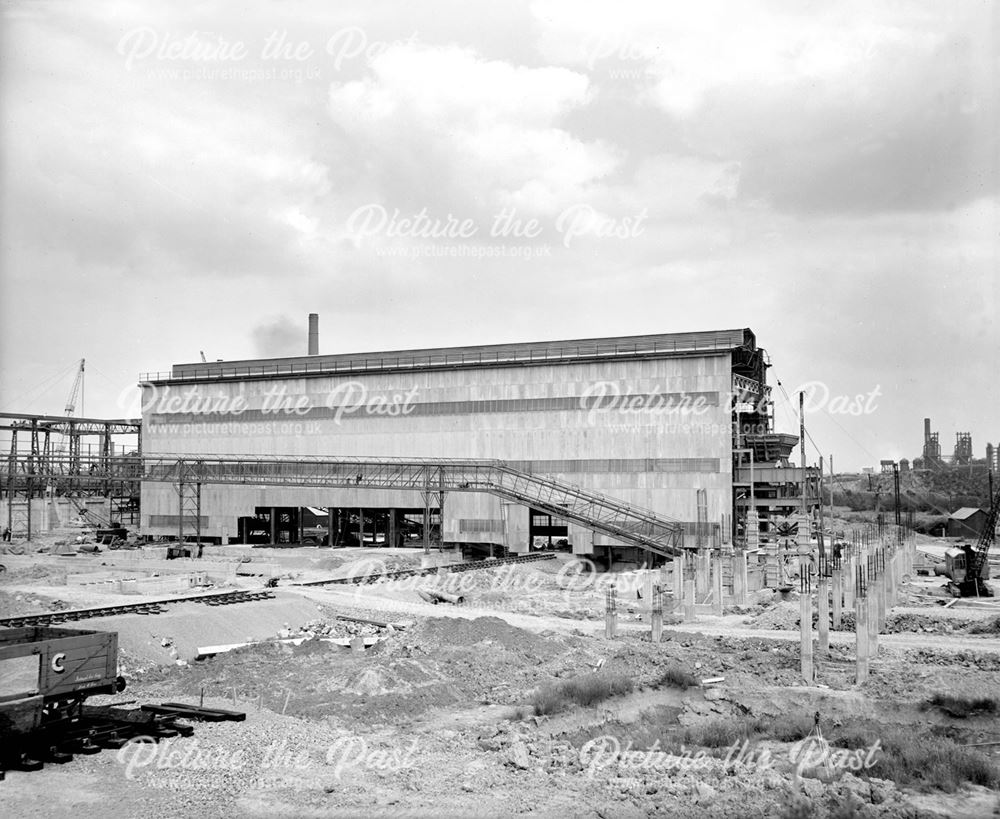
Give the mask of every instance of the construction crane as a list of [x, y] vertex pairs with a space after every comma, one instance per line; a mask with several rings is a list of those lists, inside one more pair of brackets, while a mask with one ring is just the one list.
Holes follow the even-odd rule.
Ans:
[[1000, 490], [994, 496], [992, 492], [992, 474], [990, 475], [991, 501], [990, 509], [976, 547], [964, 543], [958, 548], [948, 549], [945, 554], [946, 562], [946, 573], [950, 580], [948, 591], [955, 597], [993, 597], [993, 591], [985, 582], [988, 578], [988, 555], [995, 538], [997, 524], [1000, 517]]
[[79, 364], [75, 379], [65, 407], [65, 415], [70, 417], [75, 414], [77, 398], [80, 400], [81, 412], [83, 412], [85, 359], [81, 358]]

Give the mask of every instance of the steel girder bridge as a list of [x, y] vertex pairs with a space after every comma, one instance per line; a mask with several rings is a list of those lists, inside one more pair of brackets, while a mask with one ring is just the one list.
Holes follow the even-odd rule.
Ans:
[[426, 521], [434, 498], [443, 515], [445, 495], [451, 492], [481, 492], [526, 506], [666, 557], [683, 551], [683, 524], [653, 511], [546, 476], [519, 471], [498, 460], [299, 457], [206, 456], [171, 454], [145, 454], [112, 459], [96, 473], [74, 474], [73, 459], [52, 457], [43, 462], [17, 455], [8, 460], [4, 480], [10, 491], [19, 483], [85, 485], [92, 481], [125, 480], [172, 484], [178, 493], [179, 538], [201, 537], [201, 486], [207, 484], [407, 490], [422, 494]]

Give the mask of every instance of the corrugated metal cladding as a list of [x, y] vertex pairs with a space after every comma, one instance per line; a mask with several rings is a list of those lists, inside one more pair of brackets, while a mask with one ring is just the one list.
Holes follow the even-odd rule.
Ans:
[[[173, 373], [144, 387], [143, 445], [148, 452], [213, 455], [484, 458], [505, 460], [529, 472], [549, 474], [686, 522], [692, 532], [698, 519], [697, 490], [705, 490], [711, 530], [731, 511], [733, 349], [756, 349], [752, 331], [739, 330], [285, 359], [176, 366]], [[238, 519], [263, 506], [415, 508], [423, 504], [418, 492], [354, 489], [308, 489], [249, 486], [203, 486], [202, 494], [203, 533], [212, 537], [236, 537]], [[514, 549], [528, 548], [529, 515], [527, 508], [503, 506], [489, 495], [450, 493], [445, 504], [444, 533], [447, 541], [505, 541]], [[143, 528], [153, 534], [175, 534], [179, 499], [171, 485], [147, 483], [142, 489]], [[569, 534], [575, 551], [585, 554], [612, 543], [572, 525]], [[309, 364], [310, 372], [288, 371]]]

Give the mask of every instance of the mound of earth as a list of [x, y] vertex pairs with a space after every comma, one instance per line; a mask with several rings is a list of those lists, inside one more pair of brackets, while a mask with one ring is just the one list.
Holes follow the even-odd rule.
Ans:
[[407, 642], [418, 645], [424, 650], [444, 649], [476, 646], [488, 644], [525, 657], [546, 658], [559, 653], [558, 647], [552, 641], [534, 633], [516, 627], [497, 617], [487, 616], [470, 620], [459, 618], [428, 618], [409, 631]]

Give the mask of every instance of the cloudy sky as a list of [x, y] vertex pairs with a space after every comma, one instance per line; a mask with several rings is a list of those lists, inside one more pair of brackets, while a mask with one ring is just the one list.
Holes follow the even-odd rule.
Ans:
[[[926, 414], [950, 453], [956, 431], [971, 431], [977, 456], [1000, 437], [998, 127], [1000, 6], [990, 2], [582, 2], [578, 0], [264, 3], [3, 2], [0, 213], [0, 409], [61, 414], [78, 358], [87, 358], [86, 415], [133, 415], [136, 376], [181, 362], [305, 353], [306, 313], [320, 312], [323, 353], [752, 327], [788, 393], [818, 380], [807, 422], [819, 447], [846, 468], [919, 454]], [[794, 430], [794, 417], [778, 389], [778, 427]], [[870, 413], [851, 416], [846, 398], [858, 396]]]

